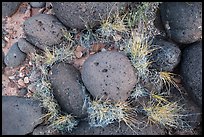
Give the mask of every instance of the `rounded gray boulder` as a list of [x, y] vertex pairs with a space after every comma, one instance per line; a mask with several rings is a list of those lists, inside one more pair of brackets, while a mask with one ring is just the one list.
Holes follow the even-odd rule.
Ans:
[[82, 67], [82, 78], [83, 82], [90, 93], [96, 98], [107, 97], [115, 101], [124, 101], [129, 97], [130, 93], [130, 91], [134, 88], [135, 84], [136, 86], [137, 78], [133, 69], [134, 69], [129, 60], [126, 56], [118, 52], [110, 51], [104, 51], [106, 52], [101, 52], [94, 55], [88, 58], [85, 62]]
[[21, 3], [22, 2], [2, 2], [2, 17], [9, 16], [10, 16], [15, 13]]
[[26, 40], [30, 42], [32, 44], [43, 50], [50, 47], [63, 41], [64, 35], [65, 31], [66, 33], [66, 28], [62, 24], [54, 15], [42, 14], [38, 14], [28, 19], [24, 22], [23, 29], [25, 33], [26, 37]]
[[193, 99], [199, 106], [202, 106], [202, 42], [200, 41], [185, 48], [182, 55], [181, 66], [180, 71], [182, 78], [183, 83], [185, 88], [189, 93], [190, 97], [191, 95]]
[[34, 127], [43, 122], [41, 119], [43, 115], [42, 112], [42, 108], [39, 106], [41, 105], [39, 101], [27, 98], [25, 98], [14, 96], [2, 96], [2, 134], [5, 135], [25, 135], [30, 133], [33, 131]]
[[160, 8], [162, 21], [166, 31], [168, 37], [169, 37], [177, 43], [188, 44], [195, 42], [201, 38], [202, 36], [202, 2], [163, 2]]
[[31, 44], [25, 39], [24, 38], [20, 38], [18, 41], [18, 46], [21, 51], [27, 54], [31, 53], [35, 53], [35, 47]]
[[172, 72], [175, 67], [179, 64], [180, 60], [181, 52], [179, 48], [175, 43], [167, 41], [164, 37], [158, 36], [153, 39], [153, 43], [152, 44], [157, 46], [158, 49], [157, 49], [153, 51], [151, 56], [150, 59], [152, 62], [151, 67], [157, 70], [158, 71], [165, 71]]
[[63, 111], [70, 113], [79, 118], [83, 117], [86, 113], [82, 110], [84, 98], [83, 97], [82, 88], [79, 82], [81, 78], [80, 75], [79, 71], [71, 65], [63, 63], [58, 63], [60, 64], [55, 64], [52, 68], [50, 74], [51, 83], [53, 88], [54, 95], [59, 104]]

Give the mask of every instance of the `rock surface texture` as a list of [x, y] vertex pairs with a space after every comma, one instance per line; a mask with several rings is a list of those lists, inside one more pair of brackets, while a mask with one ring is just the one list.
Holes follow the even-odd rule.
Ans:
[[39, 119], [43, 116], [42, 112], [42, 108], [40, 106], [40, 102], [36, 100], [34, 100], [27, 98], [23, 98], [15, 96], [2, 96], [2, 134], [5, 135], [25, 135], [32, 132], [35, 126], [43, 122]]
[[66, 32], [66, 28], [62, 24], [54, 15], [42, 14], [37, 15], [33, 16], [25, 21], [23, 27], [24, 33], [25, 31], [26, 38], [30, 43], [36, 46], [41, 49], [45, 49], [50, 47], [63, 41], [64, 36], [64, 32]]
[[166, 31], [168, 37], [169, 37], [177, 43], [188, 44], [195, 42], [201, 38], [202, 36], [202, 3], [200, 2], [166, 2], [162, 3], [160, 8], [162, 21]]
[[80, 73], [74, 67], [68, 64], [62, 63], [58, 63], [60, 64], [57, 64], [52, 67], [50, 76], [52, 87], [53, 85], [54, 94], [56, 99], [60, 105], [63, 111], [73, 114], [75, 116], [80, 117], [78, 118], [85, 116], [86, 113], [82, 110], [83, 102], [83, 95], [81, 85], [79, 84], [80, 78], [81, 80]]
[[106, 16], [108, 16], [110, 11], [113, 13], [120, 9], [118, 8], [124, 7], [128, 4], [124, 2], [52, 2], [53, 7], [55, 14], [57, 17], [65, 26], [73, 28], [84, 29], [87, 22], [89, 26], [93, 27], [97, 25], [99, 25], [100, 21], [106, 18]]
[[47, 2], [30, 2], [30, 5], [34, 8], [40, 8], [45, 7], [46, 3]]
[[110, 99], [117, 101], [124, 101], [129, 97], [130, 93], [130, 92], [134, 87], [137, 81], [136, 78], [133, 68], [130, 62], [126, 56], [118, 52], [104, 51], [106, 52], [101, 52], [96, 54], [92, 56], [87, 59], [82, 67], [82, 79], [86, 87], [91, 94], [96, 98], [107, 97]]
[[18, 46], [18, 45], [17, 41], [16, 44], [15, 42], [9, 50], [4, 59], [4, 64], [5, 62], [6, 66], [11, 67], [15, 67], [19, 65], [25, 60], [26, 56], [26, 54], [21, 51]]
[[189, 94], [194, 100], [196, 102], [202, 107], [202, 42], [197, 42], [185, 48], [182, 54], [181, 67], [180, 72], [183, 79], [183, 82], [184, 86], [189, 93]]
[[154, 62], [151, 64], [152, 68], [157, 69], [159, 71], [166, 71], [170, 72], [179, 64], [180, 60], [181, 52], [178, 46], [174, 43], [168, 41], [163, 37], [155, 37], [152, 44], [158, 46], [158, 49], [154, 50], [153, 52], [150, 60]]
[[9, 16], [10, 16], [15, 13], [15, 12], [18, 8], [21, 3], [22, 2], [2, 2], [2, 17]]
[[18, 46], [21, 51], [27, 54], [32, 53], [36, 52], [35, 51], [35, 47], [27, 41], [25, 40], [27, 39], [21, 38], [18, 40]]

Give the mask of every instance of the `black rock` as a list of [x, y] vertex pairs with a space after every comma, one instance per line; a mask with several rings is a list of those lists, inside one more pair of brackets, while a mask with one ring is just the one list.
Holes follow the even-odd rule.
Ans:
[[79, 71], [71, 65], [63, 63], [58, 63], [60, 64], [55, 64], [52, 68], [50, 72], [50, 77], [52, 86], [54, 91], [54, 95], [59, 104], [63, 111], [70, 113], [79, 118], [81, 118], [85, 116], [86, 115], [86, 111], [83, 110], [83, 108], [84, 96], [82, 92], [82, 88], [79, 82], [80, 80], [81, 82], [81, 77]]
[[59, 21], [54, 15], [44, 14], [39, 14], [34, 16], [33, 16], [25, 21], [23, 27], [24, 33], [25, 31], [26, 39], [27, 41], [41, 49], [48, 49], [53, 46], [53, 45], [58, 44], [63, 41], [64, 35], [65, 32], [66, 34], [66, 28]]
[[202, 36], [202, 2], [163, 2], [160, 8], [162, 21], [166, 31], [168, 37], [169, 37], [176, 42], [184, 44], [189, 44], [195, 42], [201, 38]]
[[30, 2], [30, 5], [34, 8], [40, 8], [45, 7], [46, 3], [47, 2]]
[[157, 70], [158, 71], [166, 71], [170, 72], [179, 64], [180, 60], [180, 58], [181, 52], [179, 48], [175, 43], [167, 41], [164, 37], [162, 37], [158, 36], [154, 38], [153, 41], [152, 45], [157, 45], [157, 49], [153, 51], [151, 57], [150, 56], [150, 61], [152, 61], [151, 67]]
[[37, 127], [33, 130], [32, 135], [61, 135], [56, 131], [54, 131], [51, 127], [47, 126], [39, 126]]
[[6, 42], [3, 38], [2, 40], [2, 47], [3, 49], [6, 45]]
[[112, 15], [118, 8], [118, 10], [122, 7], [124, 7], [128, 4], [124, 2], [118, 3], [120, 2], [52, 2], [53, 8], [54, 11], [56, 16], [65, 26], [73, 28], [84, 29], [87, 22], [89, 26], [93, 27], [99, 24], [101, 20], [105, 19], [105, 18], [109, 13], [112, 9], [112, 13], [109, 15]]
[[19, 65], [25, 60], [26, 56], [26, 54], [21, 51], [18, 46], [18, 43], [17, 42], [13, 44], [9, 50], [6, 56], [5, 55], [4, 64], [5, 62], [6, 66], [11, 67], [15, 67]]
[[27, 94], [28, 92], [26, 88], [21, 88], [23, 89], [20, 89], [18, 94], [19, 96], [23, 96]]
[[182, 55], [180, 72], [185, 89], [189, 92], [189, 94], [196, 103], [201, 107], [202, 107], [202, 42], [198, 42], [189, 46], [184, 49]]
[[21, 3], [22, 2], [2, 2], [2, 17], [9, 16], [10, 16], [15, 13], [15, 12], [18, 8]]
[[4, 55], [5, 57], [3, 50], [2, 51], [2, 72], [3, 72], [5, 67], [4, 60]]
[[18, 40], [18, 46], [21, 51], [27, 54], [31, 53], [35, 53], [35, 47], [27, 41], [25, 40], [27, 39], [21, 38]]
[[34, 100], [27, 98], [23, 98], [15, 96], [2, 96], [2, 134], [5, 135], [25, 135], [32, 132], [35, 126], [43, 122], [39, 119], [43, 116], [42, 113], [42, 109], [40, 106], [40, 102], [36, 100]]

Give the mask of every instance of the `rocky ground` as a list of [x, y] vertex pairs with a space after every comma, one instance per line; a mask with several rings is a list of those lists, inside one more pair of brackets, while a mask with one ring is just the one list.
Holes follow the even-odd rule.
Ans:
[[[202, 2], [168, 2], [160, 3], [120, 2], [113, 3], [109, 2], [103, 3], [79, 2], [2, 2], [2, 134], [35, 135], [56, 135], [61, 134], [88, 135], [202, 135], [202, 30]], [[136, 45], [143, 44], [143, 39], [148, 43], [146, 48], [144, 43], [139, 49]], [[163, 119], [159, 114], [168, 115], [167, 119]], [[156, 79], [163, 74], [164, 79]], [[157, 108], [159, 112], [155, 113]]]

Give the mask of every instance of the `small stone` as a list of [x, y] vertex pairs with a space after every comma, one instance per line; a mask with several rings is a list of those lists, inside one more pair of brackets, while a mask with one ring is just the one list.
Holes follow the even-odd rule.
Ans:
[[29, 78], [27, 77], [24, 78], [24, 83], [28, 84], [29, 82]]
[[13, 44], [9, 50], [6, 56], [5, 55], [4, 64], [5, 62], [6, 66], [11, 67], [16, 67], [20, 65], [25, 59], [26, 58], [26, 54], [21, 51], [18, 47], [18, 43], [17, 42]]
[[121, 35], [116, 34], [113, 38], [114, 38], [114, 42], [115, 40], [116, 42], [120, 40], [121, 40], [122, 36], [121, 38]]
[[5, 57], [3, 50], [2, 51], [2, 74], [4, 71], [5, 66], [4, 61], [4, 55]]
[[19, 79], [18, 82], [19, 85], [23, 87], [25, 87], [25, 84], [23, 80], [21, 79]]
[[34, 8], [40, 8], [45, 7], [46, 3], [47, 2], [30, 2], [30, 5]]
[[27, 41], [25, 40], [27, 39], [21, 38], [18, 40], [18, 46], [21, 51], [27, 54], [31, 53], [35, 53], [35, 47]]
[[24, 73], [20, 72], [19, 75], [19, 77], [22, 77], [20, 78], [24, 77]]
[[33, 65], [31, 61], [29, 61], [29, 65], [32, 66]]
[[15, 76], [9, 76], [8, 78], [12, 80], [16, 79], [15, 78]]
[[82, 52], [85, 48], [81, 46], [77, 46], [75, 50], [76, 51], [81, 51]]
[[81, 58], [83, 54], [81, 51], [76, 51], [74, 52], [76, 57], [79, 58]]
[[31, 85], [27, 85], [29, 86], [27, 87], [28, 91], [34, 93], [36, 90], [35, 86], [33, 84], [29, 84]]
[[6, 45], [6, 42], [3, 38], [2, 40], [2, 47], [3, 49]]
[[19, 96], [23, 96], [27, 94], [28, 92], [26, 88], [21, 88], [23, 89], [20, 89], [18, 94]]

